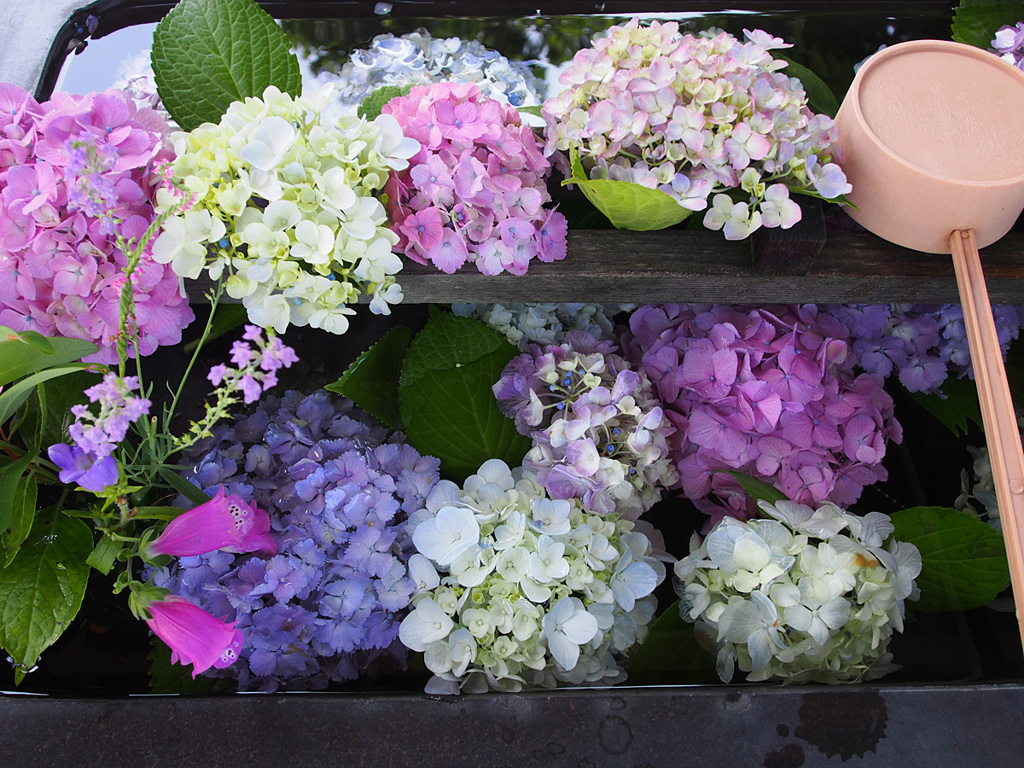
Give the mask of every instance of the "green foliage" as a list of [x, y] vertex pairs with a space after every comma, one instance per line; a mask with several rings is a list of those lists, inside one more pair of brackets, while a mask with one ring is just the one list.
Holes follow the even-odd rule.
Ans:
[[519, 352], [503, 336], [479, 321], [455, 316], [432, 307], [427, 325], [411, 342], [403, 364], [398, 391], [400, 408], [409, 441], [419, 452], [439, 458], [443, 473], [460, 481], [477, 470], [484, 461], [498, 457], [511, 466], [518, 466], [530, 445], [529, 438], [518, 433], [512, 420], [501, 413], [491, 389], [504, 367]]
[[744, 473], [739, 472], [729, 471], [728, 474], [735, 479], [747, 494], [756, 502], [763, 500], [773, 504], [778, 501], [785, 500], [789, 498], [783, 493], [770, 484]]
[[412, 331], [404, 326], [394, 326], [382, 338], [358, 357], [336, 382], [325, 386], [328, 390], [339, 393], [392, 429], [399, 430], [403, 428], [398, 396], [398, 384], [403, 358], [412, 338]]
[[75, 616], [81, 606], [90, 570], [86, 560], [93, 549], [93, 540], [88, 524], [55, 512], [52, 523], [37, 525], [14, 560], [0, 574], [0, 645], [16, 663], [15, 682], [19, 685], [27, 670], [35, 665], [39, 655], [57, 639]]
[[298, 96], [301, 90], [301, 78], [297, 57], [291, 52], [288, 37], [271, 16], [262, 10], [254, 0], [181, 0], [156, 27], [153, 38], [152, 63], [159, 96], [175, 121], [185, 130], [191, 130], [206, 122], [218, 123], [231, 103], [249, 97], [261, 97], [268, 86], [275, 85], [283, 92]]
[[773, 57], [787, 61], [788, 65], [782, 72], [800, 80], [808, 99], [808, 104], [813, 111], [835, 117], [839, 107], [839, 102], [829, 86], [809, 68], [778, 52], [773, 50]]
[[391, 99], [407, 95], [413, 86], [384, 86], [375, 90], [363, 99], [362, 103], [357, 109], [358, 116], [372, 121], [382, 113], [383, 108]]
[[942, 395], [919, 393], [912, 393], [912, 398], [926, 410], [934, 416], [955, 435], [960, 436], [966, 435], [970, 429], [969, 420], [980, 426], [983, 426], [976, 386], [972, 380], [948, 378], [942, 385]]
[[920, 550], [923, 564], [921, 574], [916, 580], [921, 592], [920, 600], [907, 604], [918, 611], [941, 611], [964, 610], [987, 604], [1005, 588], [1009, 579], [1009, 570], [1002, 535], [969, 513], [941, 507], [916, 507], [894, 513], [891, 518], [895, 528], [892, 538], [912, 543]]
[[630, 683], [635, 684], [681, 683], [692, 684], [712, 682], [717, 680], [714, 655], [700, 645], [694, 630], [694, 625], [682, 619], [678, 599], [654, 622], [642, 644], [629, 658], [625, 664]]
[[160, 695], [177, 694], [193, 694], [212, 693], [225, 688], [224, 681], [200, 675], [195, 678], [191, 676], [191, 667], [180, 664], [171, 664], [171, 649], [154, 635], [150, 641], [150, 651], [147, 657], [150, 663], [149, 676], [151, 693]]
[[97, 346], [84, 340], [61, 338], [46, 338], [35, 332], [29, 331], [19, 333], [0, 325], [0, 388], [24, 376], [76, 361], [97, 351]]
[[955, 12], [952, 24], [952, 40], [988, 50], [998, 28], [1024, 20], [1024, 5], [1018, 0], [962, 0]]
[[677, 203], [672, 197], [656, 189], [647, 188], [635, 183], [608, 179], [589, 180], [581, 163], [578, 152], [573, 146], [570, 150], [572, 177], [564, 181], [562, 185], [575, 184], [593, 205], [604, 214], [616, 228], [637, 231], [659, 230], [678, 224], [690, 216], [690, 211]]

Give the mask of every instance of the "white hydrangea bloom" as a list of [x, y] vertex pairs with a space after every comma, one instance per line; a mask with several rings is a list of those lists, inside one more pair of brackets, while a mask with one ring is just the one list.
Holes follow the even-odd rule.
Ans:
[[632, 523], [613, 514], [604, 517], [584, 512], [577, 500], [551, 500], [529, 471], [511, 469], [500, 460], [490, 460], [466, 480], [462, 488], [442, 480], [427, 498], [425, 512], [412, 515], [408, 523], [417, 553], [410, 558], [409, 570], [417, 588], [402, 639], [408, 638], [435, 676], [427, 688], [433, 692], [519, 690], [525, 687], [552, 687], [561, 681], [577, 684], [611, 684], [625, 678], [615, 658], [643, 639], [655, 612], [654, 588], [665, 578], [664, 565], [654, 558], [652, 542]]
[[915, 578], [921, 573], [921, 556], [912, 544], [887, 539], [894, 530], [888, 516], [875, 512], [860, 517], [827, 503], [816, 510], [786, 500], [771, 504], [761, 501], [760, 508], [774, 519], [740, 521], [725, 517], [703, 540], [692, 538], [690, 554], [674, 565], [682, 618], [696, 624], [695, 631], [716, 648], [718, 672], [723, 681], [729, 682], [738, 666], [752, 682], [772, 679], [790, 682], [847, 682], [874, 679], [894, 668], [886, 648], [893, 632], [903, 630], [904, 600], [916, 598]]

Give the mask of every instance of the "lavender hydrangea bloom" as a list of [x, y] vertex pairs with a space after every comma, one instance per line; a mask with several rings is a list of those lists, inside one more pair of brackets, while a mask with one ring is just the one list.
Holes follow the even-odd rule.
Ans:
[[534, 443], [523, 464], [532, 469], [553, 499], [579, 498], [585, 510], [602, 514], [617, 512], [632, 521], [661, 498], [663, 490], [677, 482], [677, 473], [669, 458], [668, 439], [676, 430], [654, 396], [649, 377], [630, 368], [611, 341], [601, 341], [585, 331], [570, 331], [561, 345], [533, 346], [529, 352], [511, 360], [493, 390], [503, 412], [515, 418], [518, 431], [531, 436]]
[[[851, 361], [869, 373], [886, 378], [894, 374], [909, 392], [938, 393], [949, 375], [974, 378], [962, 309], [958, 304], [932, 305], [912, 304], [864, 305], [828, 305], [822, 309], [849, 328]], [[994, 305], [993, 312], [1001, 349], [1005, 355], [1012, 340], [1018, 338], [1021, 322], [1020, 307], [1012, 305]]]
[[405, 525], [409, 515], [420, 511], [438, 479], [439, 461], [422, 455], [383, 428], [357, 415], [350, 402], [321, 392], [308, 396], [290, 391], [281, 398], [267, 397], [253, 414], [217, 428], [205, 454], [199, 456], [188, 478], [208, 492], [220, 486], [267, 511], [279, 553], [272, 557], [250, 554], [235, 556], [219, 551], [196, 557], [185, 557], [154, 573], [154, 583], [192, 601], [215, 615], [236, 621], [244, 639], [237, 664], [215, 674], [237, 678], [239, 689], [313, 688], [404, 665], [406, 651], [397, 640], [398, 626], [416, 587], [406, 568], [412, 544]]

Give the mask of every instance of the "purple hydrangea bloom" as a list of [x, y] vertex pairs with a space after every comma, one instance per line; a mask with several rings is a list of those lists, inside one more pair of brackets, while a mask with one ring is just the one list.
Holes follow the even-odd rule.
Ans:
[[290, 391], [280, 398], [268, 395], [253, 413], [217, 428], [188, 478], [209, 493], [220, 486], [268, 512], [278, 555], [254, 553], [234, 556], [220, 551], [179, 560], [153, 574], [155, 583], [236, 624], [244, 639], [237, 664], [215, 674], [237, 678], [239, 689], [313, 688], [404, 665], [406, 651], [397, 640], [398, 625], [416, 587], [406, 568], [412, 545], [405, 526], [409, 515], [419, 511], [439, 478], [439, 461], [419, 454], [396, 435], [358, 415], [350, 402], [321, 391], [309, 396]]
[[[622, 338], [630, 360], [654, 382], [669, 421], [678, 429], [670, 438], [672, 459], [679, 472], [678, 487], [714, 520], [724, 515], [745, 517], [755, 512], [749, 497], [728, 472], [751, 474], [771, 484], [799, 503], [815, 505], [826, 499], [846, 507], [858, 498], [864, 486], [888, 477], [882, 462], [888, 440], [899, 442], [903, 433], [894, 416], [893, 401], [883, 388], [881, 375], [854, 372], [855, 355], [850, 355], [850, 333], [840, 314], [808, 305], [746, 310], [730, 306], [644, 306], [631, 315], [629, 332]], [[880, 327], [881, 319], [870, 309], [854, 319], [866, 327]]]

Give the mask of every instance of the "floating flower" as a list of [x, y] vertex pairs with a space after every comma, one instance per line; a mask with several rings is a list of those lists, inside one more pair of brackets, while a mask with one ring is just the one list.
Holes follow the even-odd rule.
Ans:
[[664, 579], [664, 567], [652, 555], [651, 543], [638, 526], [613, 513], [603, 517], [586, 513], [576, 499], [551, 499], [529, 470], [511, 470], [500, 460], [489, 460], [459, 488], [449, 481], [441, 481], [427, 498], [425, 509], [411, 516], [412, 538], [417, 550], [408, 567], [417, 584], [410, 613], [402, 621], [398, 636], [410, 649], [424, 653], [426, 665], [435, 675], [427, 689], [436, 692], [519, 690], [526, 686], [554, 687], [558, 682], [605, 684], [624, 678], [615, 657], [643, 639], [654, 612], [653, 590]]
[[192, 678], [212, 667], [219, 669], [231, 667], [237, 660], [242, 641], [242, 633], [234, 627], [237, 622], [229, 623], [217, 618], [185, 599], [171, 595], [154, 601], [146, 607], [150, 616], [146, 621], [149, 627], [172, 651], [171, 663], [193, 664]]
[[[172, 166], [176, 182], [195, 197], [192, 210], [169, 217], [153, 247], [154, 259], [171, 265], [177, 275], [194, 280], [205, 270], [213, 280], [224, 278], [226, 292], [245, 306], [251, 323], [283, 333], [289, 325], [309, 326], [344, 334], [353, 310], [348, 307], [363, 293], [372, 294], [371, 311], [388, 315], [390, 302], [400, 301], [402, 293], [392, 289], [402, 262], [390, 252], [398, 237], [388, 228], [387, 214], [378, 197], [391, 170], [405, 167], [420, 145], [404, 137], [394, 118], [384, 115], [371, 122], [347, 114], [330, 122], [321, 113], [330, 96], [330, 89], [297, 99], [271, 86], [258, 98], [232, 103], [218, 125], [204, 124], [190, 133], [172, 134], [177, 157]], [[171, 199], [165, 196], [159, 210], [166, 211]]]
[[888, 516], [876, 512], [860, 517], [827, 503], [816, 509], [782, 500], [774, 505], [761, 501], [761, 509], [773, 518], [745, 521], [724, 517], [703, 540], [693, 540], [690, 554], [675, 564], [676, 590], [681, 597], [680, 612], [715, 649], [719, 677], [729, 683], [737, 664], [749, 681], [780, 680], [787, 682], [853, 682], [875, 679], [894, 669], [887, 648], [893, 632], [903, 630], [904, 601], [917, 597], [914, 581], [921, 571], [921, 555], [913, 545], [892, 540], [883, 548], [883, 540], [893, 531]]
[[570, 331], [561, 345], [534, 346], [530, 352], [512, 359], [493, 388], [502, 412], [515, 419], [518, 431], [532, 437], [533, 446], [523, 460], [554, 499], [580, 499], [585, 510], [602, 514], [615, 512], [628, 519], [634, 519], [660, 499], [664, 489], [676, 484], [677, 475], [669, 456], [668, 439], [676, 430], [654, 396], [651, 382], [614, 352], [614, 343], [601, 342], [583, 331]]
[[[137, 107], [123, 92], [112, 89], [83, 96], [55, 94], [52, 100], [40, 104], [14, 85], [0, 84], [0, 233], [0, 270], [10, 278], [0, 283], [0, 324], [15, 330], [83, 339], [97, 344], [99, 351], [86, 359], [110, 364], [118, 360], [117, 343], [126, 343], [128, 352], [149, 355], [159, 346], [179, 343], [182, 330], [195, 318], [173, 270], [153, 260], [147, 243], [126, 278], [129, 250], [137, 247], [154, 218], [158, 167], [172, 156], [164, 144], [170, 127], [151, 109]], [[134, 310], [122, 335], [120, 309], [126, 279], [131, 286]]]
[[816, 505], [827, 499], [839, 504], [852, 504], [866, 485], [888, 477], [882, 462], [888, 442], [903, 439], [891, 398], [882, 388], [880, 376], [854, 372], [854, 356], [849, 354], [850, 331], [835, 315], [811, 305], [746, 310], [737, 306], [645, 306], [633, 313], [624, 345], [635, 364], [652, 382], [669, 420], [678, 430], [669, 440], [682, 491], [700, 508], [716, 516], [724, 514], [746, 515], [752, 511], [750, 499], [729, 473], [736, 471], [760, 477], [800, 503]]
[[391, 215], [399, 235], [398, 247], [410, 258], [421, 264], [432, 263], [445, 273], [453, 273], [470, 260], [485, 274], [525, 274], [533, 257], [548, 262], [564, 258], [566, 250], [564, 216], [541, 207], [551, 199], [544, 182], [551, 166], [539, 151], [531, 128], [523, 125], [517, 110], [485, 97], [474, 84], [438, 83], [414, 87], [408, 96], [393, 99], [384, 106], [384, 112], [395, 117], [405, 132], [419, 141], [423, 148], [411, 159], [409, 168], [391, 177], [386, 188]]
[[[270, 532], [260, 536], [261, 525], [255, 524], [246, 540], [248, 553], [219, 550], [196, 556], [186, 556], [153, 573], [153, 582], [213, 613], [236, 620], [242, 639], [238, 664], [221, 674], [236, 678], [240, 689], [323, 688], [327, 683], [404, 665], [406, 651], [398, 641], [399, 624], [421, 575], [407, 565], [412, 546], [406, 518], [419, 513], [438, 478], [438, 461], [420, 453], [353, 412], [351, 403], [323, 392], [307, 396], [291, 391], [282, 398], [266, 397], [252, 414], [216, 429], [212, 443], [197, 460], [190, 478], [207, 492], [240, 497], [239, 509], [267, 510]], [[218, 531], [231, 534], [228, 520], [219, 516]], [[264, 551], [248, 549], [266, 543]]]
[[[744, 30], [744, 42], [725, 32], [681, 35], [678, 22], [654, 22], [642, 27], [635, 18], [623, 26], [613, 26], [589, 48], [579, 51], [559, 79], [566, 89], [543, 103], [546, 125], [545, 154], [576, 151], [589, 178], [630, 182], [663, 192], [689, 211], [706, 211], [703, 226], [723, 231], [728, 240], [741, 240], [762, 226], [789, 228], [801, 218], [799, 207], [789, 197], [790, 189], [836, 200], [851, 190], [840, 168], [834, 161], [839, 155], [836, 128], [829, 117], [811, 113], [800, 81], [784, 74], [785, 61], [773, 58], [770, 51], [790, 46], [759, 30]], [[568, 173], [568, 162], [560, 156], [559, 165]]]

